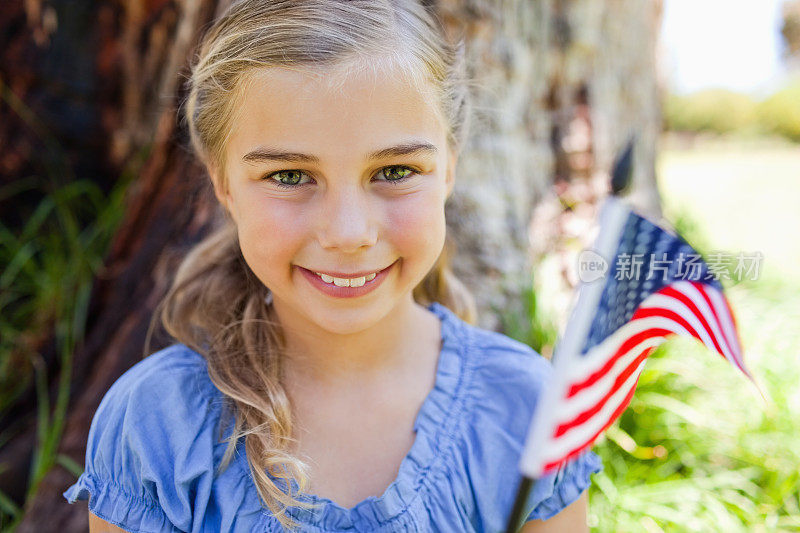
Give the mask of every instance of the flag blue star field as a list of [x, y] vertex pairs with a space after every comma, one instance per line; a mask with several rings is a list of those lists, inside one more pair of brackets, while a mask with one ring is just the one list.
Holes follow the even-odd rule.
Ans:
[[553, 359], [554, 377], [547, 385], [533, 418], [520, 464], [521, 471], [530, 477], [538, 477], [554, 470], [561, 464], [591, 446], [598, 436], [620, 416], [629, 403], [648, 355], [671, 335], [692, 336], [721, 355], [752, 380], [743, 362], [741, 344], [732, 312], [719, 281], [720, 271], [707, 263], [686, 241], [631, 211], [621, 200], [611, 197], [604, 204], [596, 250], [582, 253], [581, 271], [596, 278], [581, 284], [577, 302]]

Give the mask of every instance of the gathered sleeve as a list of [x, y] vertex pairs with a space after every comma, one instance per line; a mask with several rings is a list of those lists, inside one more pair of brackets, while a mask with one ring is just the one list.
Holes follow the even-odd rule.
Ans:
[[135, 365], [116, 381], [103, 398], [93, 418], [88, 438], [84, 473], [63, 495], [70, 502], [89, 499], [89, 510], [98, 517], [127, 531], [164, 532], [192, 531], [194, 517], [202, 516], [208, 503], [213, 476], [215, 432], [219, 402], [214, 402], [203, 358], [181, 345], [176, 345], [150, 356]]
[[555, 473], [537, 480], [529, 498], [527, 509], [530, 509], [526, 521], [537, 519], [544, 520], [550, 518], [578, 499], [583, 492], [590, 486], [590, 475], [602, 470], [602, 463], [596, 454], [588, 450], [563, 465]]
[[[466, 425], [466, 435], [461, 452], [464, 462], [466, 482], [473, 487], [473, 496], [479, 511], [475, 529], [485, 531], [504, 530], [521, 477], [519, 464], [535, 406], [545, 385], [552, 376], [552, 367], [549, 361], [528, 346], [493, 332], [482, 332], [475, 340], [480, 355], [476, 363], [474, 385], [471, 392], [474, 404], [472, 420]], [[575, 501], [591, 483], [590, 475], [602, 470], [602, 463], [594, 453], [587, 451], [563, 465], [557, 472], [536, 480], [527, 498], [524, 510], [525, 521], [550, 518]]]

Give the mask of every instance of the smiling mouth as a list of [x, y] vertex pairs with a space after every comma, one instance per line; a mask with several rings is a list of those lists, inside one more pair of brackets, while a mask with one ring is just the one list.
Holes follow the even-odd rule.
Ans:
[[394, 265], [396, 261], [393, 261], [389, 266], [371, 272], [367, 271], [363, 271], [358, 274], [348, 276], [338, 272], [328, 273], [313, 270], [302, 267], [299, 267], [310, 275], [313, 275], [327, 285], [338, 287], [351, 287], [355, 288], [360, 287], [374, 280], [377, 276], [386, 271]]
[[321, 278], [323, 282], [340, 287], [359, 287], [372, 280], [377, 276], [378, 272], [374, 272], [367, 275], [353, 278], [340, 278], [331, 276], [318, 272], [314, 272], [317, 276]]

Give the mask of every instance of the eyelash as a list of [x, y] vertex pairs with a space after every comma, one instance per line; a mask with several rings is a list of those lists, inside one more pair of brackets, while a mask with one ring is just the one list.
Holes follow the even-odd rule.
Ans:
[[[380, 173], [387, 169], [406, 169], [411, 171], [400, 179], [392, 180], [382, 180], [395, 185], [408, 179], [420, 173], [415, 168], [405, 165], [389, 165], [379, 169], [378, 173]], [[305, 174], [305, 172], [298, 170], [293, 170], [286, 169], [267, 174], [262, 179], [266, 181], [267, 180], [273, 181], [277, 187], [285, 189], [295, 189], [307, 184], [286, 184], [276, 179], [271, 179], [275, 176], [283, 172], [300, 172]]]

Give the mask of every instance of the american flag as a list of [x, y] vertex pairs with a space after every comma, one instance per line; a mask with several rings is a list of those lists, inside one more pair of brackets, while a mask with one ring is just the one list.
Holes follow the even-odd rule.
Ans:
[[[670, 335], [692, 336], [721, 355], [752, 380], [752, 376], [745, 367], [735, 319], [718, 280], [719, 276], [686, 241], [631, 211], [620, 199], [612, 196], [607, 199], [601, 211], [600, 231], [594, 250], [582, 253], [579, 266], [584, 281], [579, 288], [578, 299], [553, 359], [554, 373], [552, 382], [547, 384], [535, 412], [520, 463], [520, 472], [534, 479], [553, 471], [561, 464], [590, 447], [597, 437], [621, 415], [629, 403], [648, 355]], [[598, 279], [585, 281], [593, 272]]]

